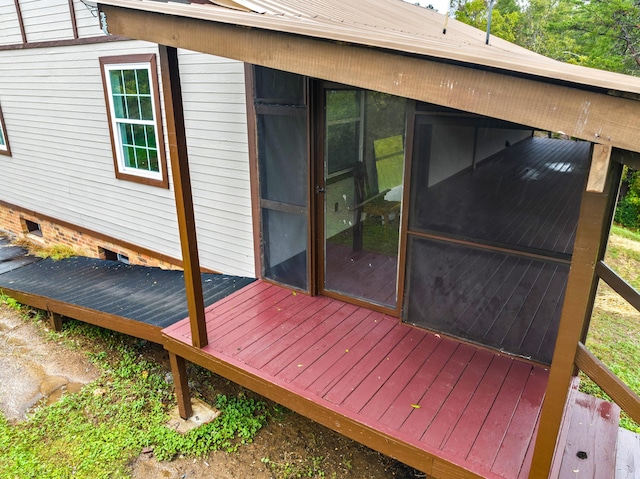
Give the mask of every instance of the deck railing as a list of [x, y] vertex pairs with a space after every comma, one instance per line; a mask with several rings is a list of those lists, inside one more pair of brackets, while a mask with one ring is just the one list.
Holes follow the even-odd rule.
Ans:
[[[575, 365], [600, 387], [603, 391], [609, 395], [616, 404], [636, 422], [640, 424], [640, 397], [612, 372], [609, 368], [590, 352], [584, 344], [580, 341], [576, 352]], [[603, 261], [598, 261], [595, 270], [596, 277], [604, 282], [636, 309], [640, 312], [640, 293], [622, 278]]]

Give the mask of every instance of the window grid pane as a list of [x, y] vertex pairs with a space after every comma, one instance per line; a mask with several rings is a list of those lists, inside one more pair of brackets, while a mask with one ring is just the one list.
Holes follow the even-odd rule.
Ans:
[[116, 69], [109, 72], [115, 116], [119, 131], [122, 145], [123, 163], [126, 168], [133, 168], [153, 172], [160, 172], [158, 157], [149, 71], [145, 68], [136, 69]]

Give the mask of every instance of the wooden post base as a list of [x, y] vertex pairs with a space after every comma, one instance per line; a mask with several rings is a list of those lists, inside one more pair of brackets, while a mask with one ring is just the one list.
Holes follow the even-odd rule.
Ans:
[[63, 331], [62, 330], [62, 325], [63, 319], [61, 315], [48, 311], [48, 319], [50, 328], [57, 332]]
[[170, 352], [169, 353], [171, 368], [174, 381], [175, 393], [180, 417], [186, 420], [193, 414], [186, 370], [185, 359]]

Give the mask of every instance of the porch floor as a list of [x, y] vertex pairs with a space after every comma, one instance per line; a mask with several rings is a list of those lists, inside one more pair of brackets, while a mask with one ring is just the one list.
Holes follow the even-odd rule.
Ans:
[[201, 349], [192, 348], [189, 320], [185, 319], [163, 330], [165, 348], [299, 412], [337, 431], [438, 478], [527, 478], [537, 422], [548, 378], [546, 368], [450, 339], [400, 323], [396, 318], [326, 297], [311, 297], [261, 281], [256, 281], [207, 308], [206, 317], [209, 344]]

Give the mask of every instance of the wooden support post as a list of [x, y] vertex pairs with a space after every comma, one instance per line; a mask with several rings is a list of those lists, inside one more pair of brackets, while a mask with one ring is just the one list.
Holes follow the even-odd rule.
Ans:
[[186, 371], [186, 366], [184, 358], [180, 357], [169, 351], [170, 362], [174, 383], [175, 393], [180, 417], [186, 420], [193, 414], [191, 400]]
[[62, 331], [62, 316], [58, 314], [48, 311], [49, 327], [55, 331], [58, 332]]
[[602, 149], [595, 146], [593, 153], [588, 185], [582, 199], [571, 268], [569, 275], [551, 367], [547, 389], [543, 403], [530, 474], [531, 478], [547, 478], [551, 470], [558, 435], [568, 394], [575, 371], [575, 361], [579, 342], [585, 331], [593, 305], [597, 283], [595, 276], [596, 264], [604, 253], [614, 207], [621, 170], [620, 165], [615, 164], [613, 168], [607, 155], [604, 167]]
[[160, 60], [171, 165], [182, 253], [185, 283], [193, 346], [197, 348], [202, 348], [208, 344], [204, 312], [204, 304], [197, 243], [197, 239], [188, 160], [180, 79], [179, 73], [177, 52], [176, 48], [159, 45]]

